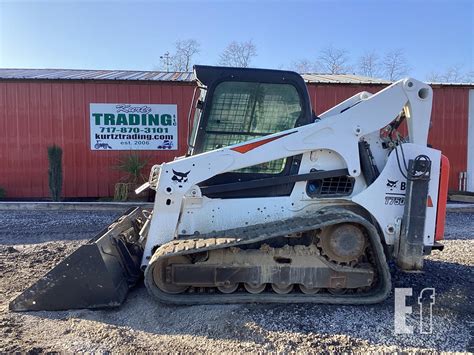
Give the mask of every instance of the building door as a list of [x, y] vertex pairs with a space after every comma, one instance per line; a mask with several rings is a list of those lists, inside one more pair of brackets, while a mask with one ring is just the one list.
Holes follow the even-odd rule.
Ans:
[[469, 96], [468, 119], [468, 142], [467, 149], [468, 147], [467, 156], [467, 191], [474, 192], [474, 89], [469, 90]]

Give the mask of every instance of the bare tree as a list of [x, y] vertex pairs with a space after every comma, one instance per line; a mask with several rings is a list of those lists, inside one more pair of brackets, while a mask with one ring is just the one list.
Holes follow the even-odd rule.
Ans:
[[449, 67], [443, 72], [432, 72], [427, 76], [427, 80], [431, 82], [445, 82], [443, 83], [450, 82], [456, 83], [465, 82], [472, 82], [474, 79], [474, 72], [464, 72], [463, 66], [458, 64], [459, 65], [453, 65]]
[[241, 42], [233, 41], [225, 48], [223, 52], [220, 56], [219, 63], [221, 65], [235, 67], [249, 67], [252, 59], [257, 56], [257, 52], [255, 44], [251, 41]]
[[161, 68], [168, 71], [170, 68], [174, 71], [190, 71], [192, 67], [192, 61], [194, 56], [200, 52], [200, 43], [193, 39], [187, 39], [185, 40], [178, 40], [175, 44], [175, 52], [172, 54], [166, 53], [161, 58]]
[[465, 82], [470, 83], [474, 83], [474, 71], [470, 71], [465, 74]]
[[449, 67], [445, 73], [444, 76], [444, 80], [447, 82], [462, 82], [464, 79], [465, 74], [463, 73], [462, 66], [460, 65], [454, 65], [450, 67]]
[[386, 53], [383, 59], [382, 64], [382, 69], [384, 74], [387, 79], [392, 81], [400, 79], [403, 76], [408, 74], [410, 67], [401, 49], [397, 49]]
[[430, 82], [441, 82], [443, 81], [442, 76], [439, 72], [431, 71], [430, 73], [426, 75], [426, 80]]
[[381, 76], [381, 67], [380, 58], [375, 51], [367, 51], [359, 58], [358, 63], [358, 72], [362, 75], [375, 78]]
[[313, 73], [318, 71], [318, 65], [317, 63], [307, 59], [301, 59], [294, 61], [291, 65], [291, 69], [301, 74], [306, 73]]
[[330, 46], [323, 49], [319, 57], [319, 64], [323, 72], [331, 74], [344, 74], [348, 73], [352, 71], [352, 67], [349, 63], [349, 58], [348, 53], [345, 49], [340, 49]]

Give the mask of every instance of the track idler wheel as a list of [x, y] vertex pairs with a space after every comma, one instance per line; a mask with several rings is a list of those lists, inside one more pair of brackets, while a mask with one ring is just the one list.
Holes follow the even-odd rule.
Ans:
[[187, 264], [191, 263], [190, 259], [183, 255], [179, 255], [166, 258], [160, 261], [154, 266], [153, 273], [153, 280], [156, 286], [161, 290], [166, 293], [173, 294], [177, 294], [185, 292], [189, 287], [185, 285], [175, 285], [167, 281], [167, 273], [171, 265], [176, 264]]

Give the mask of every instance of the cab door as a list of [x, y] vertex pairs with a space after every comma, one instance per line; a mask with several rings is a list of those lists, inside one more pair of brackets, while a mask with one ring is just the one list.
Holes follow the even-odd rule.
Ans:
[[[296, 73], [272, 70], [210, 67], [196, 66], [195, 71], [198, 80], [207, 87], [207, 93], [195, 137], [192, 155], [197, 154], [272, 134], [313, 122], [307, 90], [302, 78]], [[200, 184], [206, 196], [206, 187], [241, 182], [242, 189], [220, 193], [215, 191], [207, 197], [232, 198], [275, 196], [290, 195], [295, 183], [287, 183], [259, 188], [245, 189], [245, 182], [258, 179], [294, 174], [298, 173], [301, 155], [275, 160], [216, 176]]]

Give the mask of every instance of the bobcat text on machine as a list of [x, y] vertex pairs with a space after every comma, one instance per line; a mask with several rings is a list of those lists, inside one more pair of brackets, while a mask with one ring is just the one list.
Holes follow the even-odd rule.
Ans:
[[116, 306], [123, 302], [129, 289], [143, 277], [149, 293], [161, 302], [179, 304], [262, 302], [287, 303], [309, 302], [318, 303], [365, 304], [383, 301], [392, 290], [387, 259], [394, 259], [400, 269], [407, 271], [422, 269], [424, 255], [443, 247], [437, 241], [443, 239], [449, 164], [440, 151], [427, 146], [433, 92], [428, 85], [410, 78], [398, 81], [375, 94], [361, 92], [316, 117], [312, 111], [306, 85], [299, 75], [289, 71], [195, 66], [195, 74], [200, 94], [196, 101], [196, 112], [187, 155], [153, 167], [148, 182], [138, 190], [149, 188], [157, 190], [153, 210], [133, 208], [87, 244], [82, 246], [9, 304], [12, 310], [51, 310]]

